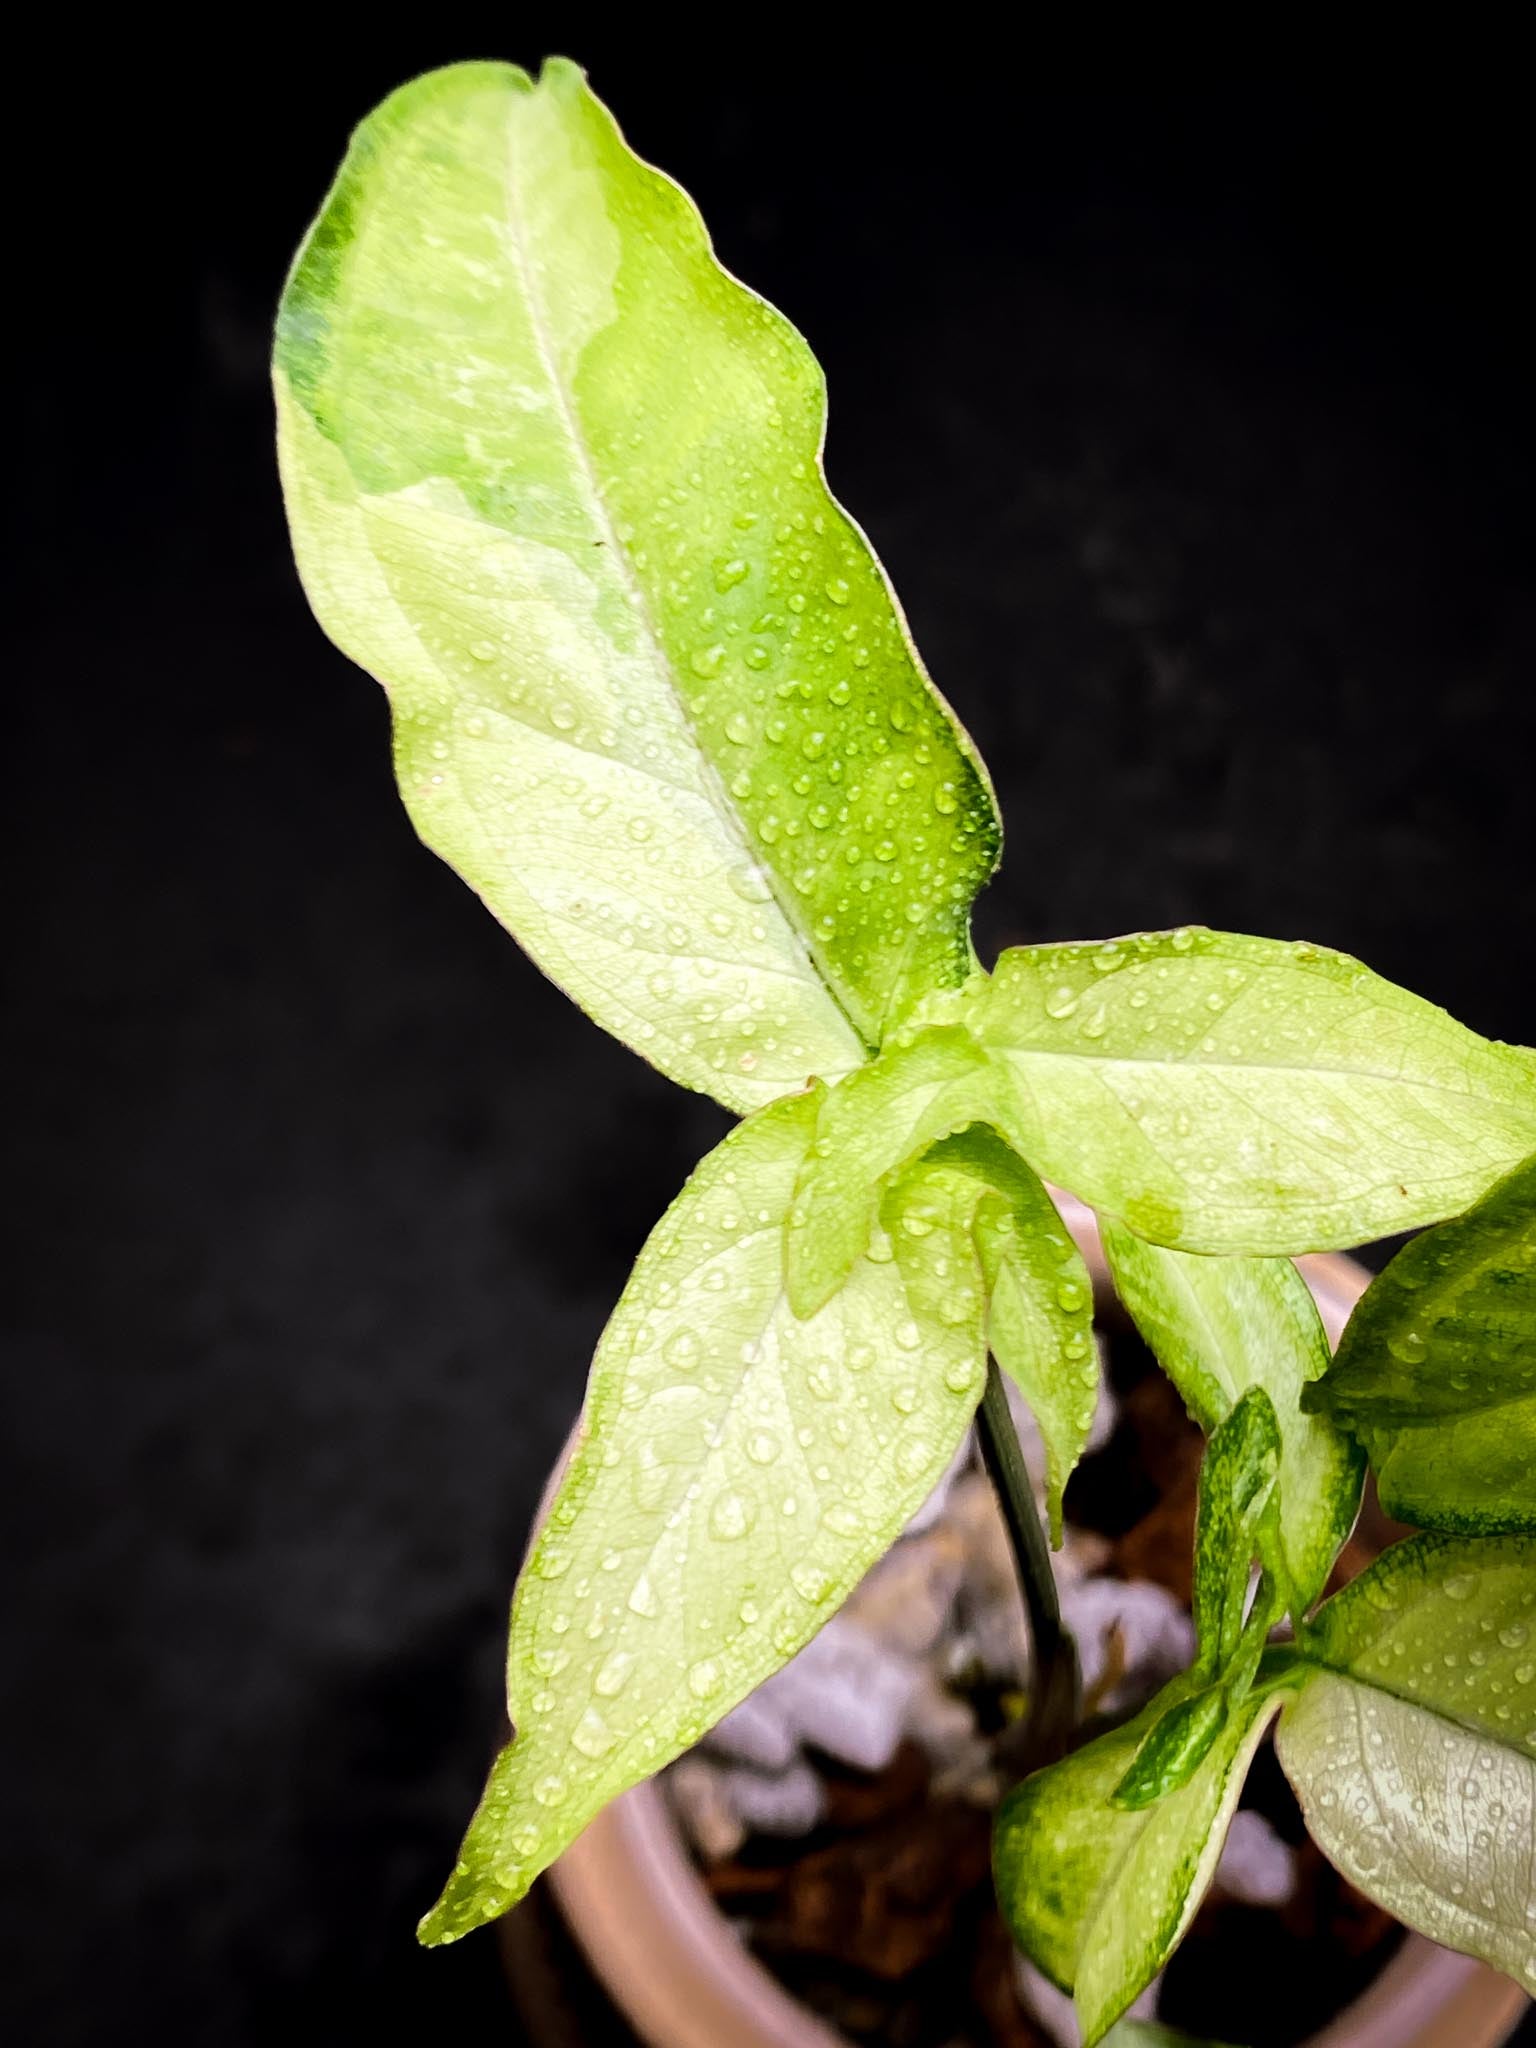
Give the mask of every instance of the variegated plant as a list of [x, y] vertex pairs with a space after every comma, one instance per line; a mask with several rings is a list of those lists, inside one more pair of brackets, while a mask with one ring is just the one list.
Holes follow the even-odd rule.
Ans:
[[[924, 1500], [977, 1416], [1002, 1471], [998, 1366], [1023, 1388], [1049, 1448], [1052, 1519], [1093, 1420], [1089, 1281], [1045, 1184], [1058, 1183], [1097, 1209], [1120, 1291], [1209, 1439], [1197, 1545], [1198, 1661], [1136, 1720], [1029, 1777], [999, 1817], [998, 1888], [1020, 1943], [1079, 2003], [1086, 2040], [1099, 2040], [1162, 1964], [1200, 1900], [1255, 1747], [1270, 1725], [1319, 1843], [1355, 1883], [1415, 1927], [1536, 1981], [1536, 1062], [1323, 948], [1192, 929], [975, 958], [968, 910], [999, 858], [1000, 828], [983, 764], [922, 668], [880, 564], [822, 477], [823, 379], [795, 329], [720, 267], [688, 197], [632, 154], [574, 66], [551, 61], [538, 80], [499, 64], [455, 66], [402, 88], [363, 125], [293, 269], [279, 319], [275, 372], [283, 478], [300, 572], [322, 624], [390, 693], [398, 780], [416, 826], [575, 1001], [664, 1072], [743, 1116], [688, 1182], [644, 1249], [594, 1360], [578, 1447], [516, 1593], [506, 1687], [513, 1729], [423, 1939], [445, 1942], [504, 1911], [606, 1800], [668, 1762], [808, 1640]], [[1334, 1364], [1291, 1255], [1431, 1224], [1366, 1296]], [[1361, 1491], [1365, 1447], [1389, 1505], [1427, 1530], [1319, 1605]], [[1017, 1489], [1008, 1500], [1043, 1651], [1055, 1616], [1043, 1542]]]

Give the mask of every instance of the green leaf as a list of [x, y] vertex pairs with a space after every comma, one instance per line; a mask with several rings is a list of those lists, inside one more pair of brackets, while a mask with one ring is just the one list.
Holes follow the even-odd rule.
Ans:
[[928, 681], [868, 542], [828, 494], [820, 461], [826, 402], [820, 369], [794, 328], [717, 264], [696, 210], [677, 186], [633, 156], [573, 65], [554, 59], [536, 84], [513, 67], [472, 63], [429, 74], [395, 93], [361, 128], [290, 278], [279, 317], [275, 372], [284, 481], [300, 573], [326, 631], [390, 691], [399, 779], [415, 825], [582, 1007], [674, 1078], [742, 1110], [854, 1066], [914, 996], [968, 972], [967, 906], [995, 864], [1000, 832], [980, 761]]
[[1536, 1990], [1536, 1543], [1516, 1537], [1469, 1539], [1432, 1535], [1398, 1544], [1322, 1608], [1300, 1645], [1322, 1667], [1288, 1704], [1276, 1736], [1280, 1758], [1320, 1847], [1352, 1883], [1400, 1919], [1446, 1945], [1484, 1958]]
[[1030, 1407], [1046, 1453], [1046, 1493], [1053, 1544], [1062, 1543], [1063, 1490], [1083, 1453], [1093, 1426], [1099, 1395], [1099, 1361], [1093, 1337], [1094, 1301], [1091, 1276], [1066, 1226], [1040, 1179], [989, 1131], [975, 1130], [948, 1142], [936, 1157], [964, 1148], [991, 1189], [977, 1206], [975, 1227], [988, 1303], [988, 1342], [1000, 1367], [1015, 1382]]
[[1536, 1074], [1527, 1058], [1480, 1038], [1439, 1010], [1336, 952], [1238, 935], [1186, 929], [1113, 942], [1020, 949], [1003, 955], [990, 982], [978, 977], [945, 1021], [966, 1023], [997, 1058], [1007, 1082], [994, 1121], [1037, 1171], [1143, 1237], [1186, 1250], [1220, 1254], [1285, 1254], [1339, 1245], [1441, 1219], [1465, 1207], [1536, 1146]]
[[1104, 2038], [1103, 2048], [1229, 2048], [1229, 2044], [1199, 2041], [1188, 2035], [1152, 2022], [1125, 2020], [1117, 2024]]
[[1129, 1810], [1114, 1799], [1147, 1735], [1198, 1687], [1188, 1674], [1171, 1685], [1134, 1720], [1023, 1782], [1000, 1809], [993, 1853], [999, 1900], [1018, 1945], [1061, 1989], [1073, 1991], [1087, 2048], [1126, 2010], [1177, 1947], [1212, 1878], [1252, 1756], [1280, 1702], [1277, 1691], [1255, 1689], [1234, 1705], [1188, 1780], [1151, 1805]]
[[1512, 1172], [1465, 1215], [1419, 1237], [1396, 1256], [1362, 1298], [1344, 1331], [1337, 1359], [1308, 1399], [1360, 1437], [1369, 1450], [1383, 1503], [1391, 1513], [1409, 1522], [1471, 1533], [1536, 1529], [1536, 1158]]
[[1358, 1512], [1364, 1460], [1345, 1434], [1327, 1418], [1302, 1412], [1302, 1392], [1328, 1368], [1328, 1341], [1311, 1292], [1289, 1259], [1227, 1259], [1181, 1253], [1147, 1243], [1111, 1221], [1101, 1226], [1105, 1252], [1119, 1296], [1201, 1427], [1211, 1432], [1249, 1387], [1262, 1387], [1273, 1405], [1282, 1441], [1279, 1517], [1282, 1552], [1299, 1611], [1317, 1599]]
[[833, 1303], [809, 1322], [795, 1318], [782, 1291], [782, 1229], [798, 1170], [815, 1126], [816, 1100], [809, 1093], [774, 1104], [741, 1125], [703, 1162], [647, 1243], [595, 1356], [578, 1448], [516, 1591], [508, 1666], [508, 1706], [516, 1737], [500, 1755], [446, 1891], [421, 1927], [425, 1941], [448, 1941], [506, 1909], [606, 1801], [666, 1763], [801, 1647], [896, 1536], [944, 1472], [970, 1421], [983, 1381], [982, 1292], [968, 1222], [951, 1229], [923, 1174], [909, 1176], [910, 1199], [928, 1202], [930, 1230], [912, 1236], [893, 1197], [893, 1244], [883, 1262], [863, 1260]]
[[1153, 1726], [1112, 1795], [1115, 1806], [1136, 1811], [1151, 1806], [1186, 1784], [1212, 1747], [1228, 1717], [1229, 1703], [1226, 1687], [1218, 1684], [1175, 1702]]
[[1275, 1492], [1280, 1469], [1281, 1442], [1274, 1408], [1263, 1388], [1250, 1388], [1210, 1437], [1201, 1471], [1195, 1543], [1193, 1608], [1199, 1651], [1195, 1674], [1209, 1679], [1226, 1673], [1236, 1657], [1245, 1632], [1253, 1558], [1266, 1550], [1261, 1531]]
[[786, 1233], [787, 1287], [797, 1313], [812, 1314], [833, 1296], [866, 1249], [877, 1222], [883, 1185], [936, 1142], [984, 1117], [991, 1105], [994, 1077], [987, 1057], [963, 1029], [936, 1027], [892, 1047], [824, 1094], [815, 1143], [806, 1157]]
[[[1092, 1335], [1094, 1302], [1091, 1276], [1052, 1200], [1033, 1172], [991, 1133], [978, 1128], [936, 1145], [924, 1155], [920, 1170], [935, 1184], [940, 1173], [952, 1175], [956, 1201], [970, 1205], [964, 1216], [957, 1207], [949, 1221], [951, 1229], [974, 1229], [987, 1303], [987, 1330], [990, 1349], [1030, 1404], [1047, 1455], [1046, 1490], [1054, 1541], [1061, 1541], [1063, 1489], [1086, 1444], [1096, 1411], [1099, 1388], [1098, 1358]], [[907, 1180], [896, 1180], [905, 1202], [905, 1231], [926, 1233], [931, 1227], [924, 1205], [909, 1192]]]

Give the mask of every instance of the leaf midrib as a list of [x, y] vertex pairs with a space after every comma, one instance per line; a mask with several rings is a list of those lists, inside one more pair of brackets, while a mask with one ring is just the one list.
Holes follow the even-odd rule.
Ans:
[[599, 474], [559, 370], [523, 227], [518, 169], [519, 125], [515, 108], [507, 120], [507, 199], [504, 242], [523, 289], [534, 345], [578, 471], [584, 482], [595, 522], [602, 530], [611, 559], [638, 618], [653, 663], [685, 729], [693, 738], [706, 782], [718, 813], [746, 859], [765, 876], [776, 906], [805, 959], [814, 982], [822, 988], [858, 1044], [868, 1053], [876, 1049], [823, 971], [772, 864], [762, 858], [748, 836], [715, 765], [700, 742], [691, 717], [676, 684], [671, 661], [603, 494]]

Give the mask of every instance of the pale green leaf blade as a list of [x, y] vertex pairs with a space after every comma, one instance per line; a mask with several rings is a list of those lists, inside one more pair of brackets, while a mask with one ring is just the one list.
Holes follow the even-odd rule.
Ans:
[[1370, 1452], [1384, 1506], [1406, 1522], [1479, 1534], [1508, 1529], [1536, 1531], [1536, 1159], [1530, 1159], [1501, 1181], [1468, 1213], [1416, 1238], [1393, 1259], [1362, 1298], [1345, 1329], [1336, 1359], [1309, 1399], [1360, 1437]]
[[876, 1223], [884, 1184], [933, 1144], [987, 1115], [995, 1080], [986, 1056], [963, 1029], [937, 1026], [889, 1049], [823, 1096], [816, 1139], [803, 1167], [786, 1235], [787, 1285], [797, 1311], [810, 1315], [830, 1298], [865, 1251]]
[[1104, 2037], [1103, 2048], [1230, 2048], [1230, 2044], [1203, 2041], [1155, 2022], [1124, 2020], [1119, 2023]]
[[988, 1191], [977, 1205], [975, 1227], [988, 1299], [988, 1342], [1001, 1368], [1016, 1383], [1032, 1412], [1046, 1452], [1046, 1496], [1054, 1543], [1062, 1541], [1062, 1494], [1091, 1434], [1099, 1396], [1098, 1358], [1093, 1336], [1094, 1300], [1091, 1276], [1066, 1226], [1040, 1179], [991, 1132], [978, 1128], [937, 1148], [936, 1157], [964, 1156]]
[[962, 1440], [980, 1391], [984, 1356], [979, 1275], [968, 1231], [931, 1230], [882, 1263], [862, 1259], [843, 1292], [812, 1321], [796, 1319], [782, 1293], [782, 1226], [816, 1114], [812, 1094], [775, 1103], [738, 1127], [702, 1164], [647, 1243], [595, 1357], [578, 1448], [515, 1594], [508, 1668], [508, 1709], [516, 1735], [498, 1759], [447, 1889], [421, 1928], [427, 1942], [451, 1940], [507, 1908], [604, 1803], [675, 1756], [809, 1639], [927, 1497]]
[[1327, 1369], [1329, 1353], [1326, 1333], [1309, 1288], [1289, 1260], [1220, 1258], [1181, 1253], [1147, 1243], [1108, 1219], [1101, 1225], [1104, 1247], [1118, 1294], [1195, 1418], [1209, 1433], [1250, 1387], [1262, 1387], [1274, 1407], [1283, 1445], [1279, 1516], [1285, 1562], [1300, 1609], [1317, 1599], [1358, 1511], [1364, 1462], [1353, 1443], [1329, 1418], [1302, 1411], [1302, 1393]]
[[853, 1065], [913, 996], [969, 970], [968, 904], [997, 858], [997, 820], [980, 762], [927, 679], [869, 545], [828, 493], [819, 461], [826, 402], [818, 365], [789, 323], [721, 269], [687, 196], [633, 156], [574, 66], [553, 60], [537, 84], [509, 66], [463, 64], [408, 84], [365, 122], [288, 282], [275, 356], [282, 464], [300, 571], [327, 632], [390, 690], [401, 788], [420, 834], [461, 872], [539, 963], [597, 1018], [677, 1079], [743, 1109]]
[[1396, 1546], [1323, 1608], [1301, 1642], [1306, 1655], [1323, 1667], [1287, 1706], [1277, 1734], [1278, 1753], [1318, 1845], [1353, 1884], [1405, 1922], [1444, 1944], [1484, 1958], [1536, 1991], [1536, 1542], [1512, 1536], [1473, 1540], [1431, 1534]]
[[[977, 1128], [931, 1146], [914, 1168], [892, 1181], [902, 1220], [895, 1222], [891, 1196], [885, 1201], [883, 1222], [898, 1254], [913, 1237], [923, 1240], [941, 1223], [947, 1237], [973, 1229], [987, 1305], [987, 1336], [993, 1353], [1030, 1403], [1047, 1455], [1047, 1497], [1055, 1540], [1060, 1541], [1062, 1492], [1091, 1432], [1099, 1391], [1098, 1359], [1093, 1340], [1092, 1279], [1066, 1226], [1037, 1176], [990, 1132]], [[968, 1278], [947, 1279], [935, 1313], [948, 1316], [958, 1304], [969, 1312]]]
[[1536, 1075], [1526, 1057], [1484, 1039], [1340, 953], [1246, 936], [1187, 929], [1095, 945], [1050, 946], [1006, 952], [990, 982], [977, 978], [956, 1015], [995, 1053], [1012, 1086], [1002, 1132], [1042, 1175], [1148, 1239], [1198, 1253], [1286, 1254], [1341, 1245], [1439, 1220], [1464, 1208], [1536, 1147]]
[[1253, 1691], [1232, 1706], [1224, 1725], [1188, 1781], [1152, 1805], [1129, 1811], [1113, 1799], [1142, 1743], [1171, 1707], [1192, 1694], [1194, 1680], [1176, 1680], [1134, 1720], [1027, 1780], [1010, 1795], [999, 1812], [993, 1855], [999, 1900], [1018, 1945], [1056, 1984], [1075, 1995], [1085, 2043], [1095, 2043], [1156, 1975], [1180, 1941], [1212, 1879], [1250, 1761], [1280, 1701], [1275, 1690]]

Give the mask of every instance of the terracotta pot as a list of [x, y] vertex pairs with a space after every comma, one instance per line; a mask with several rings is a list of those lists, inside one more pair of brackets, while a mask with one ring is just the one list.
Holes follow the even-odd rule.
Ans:
[[[659, 1787], [648, 1782], [621, 1796], [595, 1819], [549, 1873], [561, 1913], [599, 1983], [647, 2048], [849, 2048], [845, 2039], [795, 2000], [749, 1952], [707, 1894]], [[1311, 2048], [1498, 2048], [1508, 2040], [1528, 2004], [1519, 1987], [1487, 1966], [1410, 1934], [1370, 1987], [1315, 2038]], [[1369, 1278], [1367, 1270], [1347, 1256], [1325, 1253], [1300, 1260], [1333, 1343]], [[1062, 1211], [1091, 1269], [1102, 1308], [1114, 1299], [1092, 1213], [1063, 1199]], [[1358, 1534], [1367, 1549], [1379, 1548], [1383, 1538], [1366, 1524]]]

